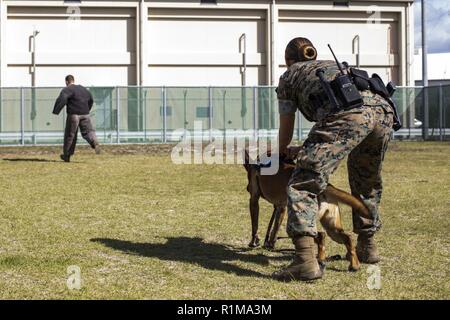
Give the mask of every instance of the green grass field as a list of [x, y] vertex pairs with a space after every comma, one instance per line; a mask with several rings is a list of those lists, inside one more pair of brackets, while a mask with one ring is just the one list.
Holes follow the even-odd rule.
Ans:
[[[366, 264], [358, 273], [348, 273], [346, 261], [328, 261], [324, 279], [311, 283], [280, 283], [269, 278], [270, 274], [290, 261], [292, 252], [285, 250], [270, 252], [260, 248], [249, 251], [250, 225], [245, 169], [238, 165], [172, 165], [166, 148], [156, 146], [120, 147], [105, 147], [102, 155], [97, 156], [85, 148], [80, 148], [70, 164], [59, 161], [59, 148], [0, 148], [0, 299], [403, 299], [450, 299], [450, 143], [393, 142], [387, 154], [384, 169], [385, 191], [381, 209], [383, 226], [377, 238], [382, 259], [379, 265], [381, 274], [381, 289], [367, 289], [368, 274]], [[80, 266], [82, 283], [81, 290], [69, 290], [67, 286], [67, 268], [72, 265]], [[271, 212], [271, 206], [261, 201], [260, 237], [263, 238]], [[330, 182], [348, 191], [344, 162]], [[344, 246], [333, 243], [327, 238], [327, 255], [345, 254]], [[351, 230], [350, 210], [343, 207], [344, 223], [347, 230]], [[276, 249], [292, 249], [289, 240], [279, 240]]]

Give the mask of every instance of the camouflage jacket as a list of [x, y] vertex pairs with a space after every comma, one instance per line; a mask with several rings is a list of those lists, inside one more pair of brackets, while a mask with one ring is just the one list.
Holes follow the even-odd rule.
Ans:
[[[334, 61], [322, 60], [299, 62], [291, 65], [288, 69], [280, 78], [278, 86], [276, 90], [279, 103], [287, 101], [299, 109], [308, 121], [316, 122], [321, 120], [331, 113], [332, 108], [321, 85], [319, 78], [315, 74], [317, 69], [322, 68], [325, 72], [325, 78], [329, 81], [334, 80], [339, 73], [339, 69]], [[361, 93], [365, 105], [373, 106], [374, 105], [381, 105], [391, 110], [389, 105], [382, 97], [367, 90]], [[315, 107], [309, 99], [310, 95], [322, 96], [326, 102], [319, 107]]]

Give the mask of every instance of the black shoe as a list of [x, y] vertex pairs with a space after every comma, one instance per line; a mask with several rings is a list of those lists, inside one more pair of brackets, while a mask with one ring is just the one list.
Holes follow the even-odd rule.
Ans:
[[63, 154], [60, 155], [61, 160], [63, 160], [65, 162], [70, 162], [70, 156], [66, 156]]

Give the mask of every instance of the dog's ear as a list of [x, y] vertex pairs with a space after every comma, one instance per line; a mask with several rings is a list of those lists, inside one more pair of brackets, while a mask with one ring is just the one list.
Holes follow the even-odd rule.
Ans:
[[244, 152], [244, 162], [243, 164], [244, 166], [247, 171], [248, 172], [249, 172], [250, 166], [250, 160], [249, 153], [247, 149], [245, 149]]
[[245, 164], [249, 164], [250, 160], [249, 152], [246, 148], [244, 151], [244, 162]]

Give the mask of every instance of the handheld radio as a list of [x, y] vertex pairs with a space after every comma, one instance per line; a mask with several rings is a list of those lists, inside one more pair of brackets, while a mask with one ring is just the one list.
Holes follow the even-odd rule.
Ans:
[[363, 100], [361, 96], [359, 91], [353, 82], [351, 77], [348, 73], [343, 70], [342, 66], [338, 60], [329, 43], [328, 46], [334, 58], [339, 69], [340, 73], [330, 84], [335, 94], [342, 102], [343, 108], [346, 109], [356, 108], [363, 105]]

